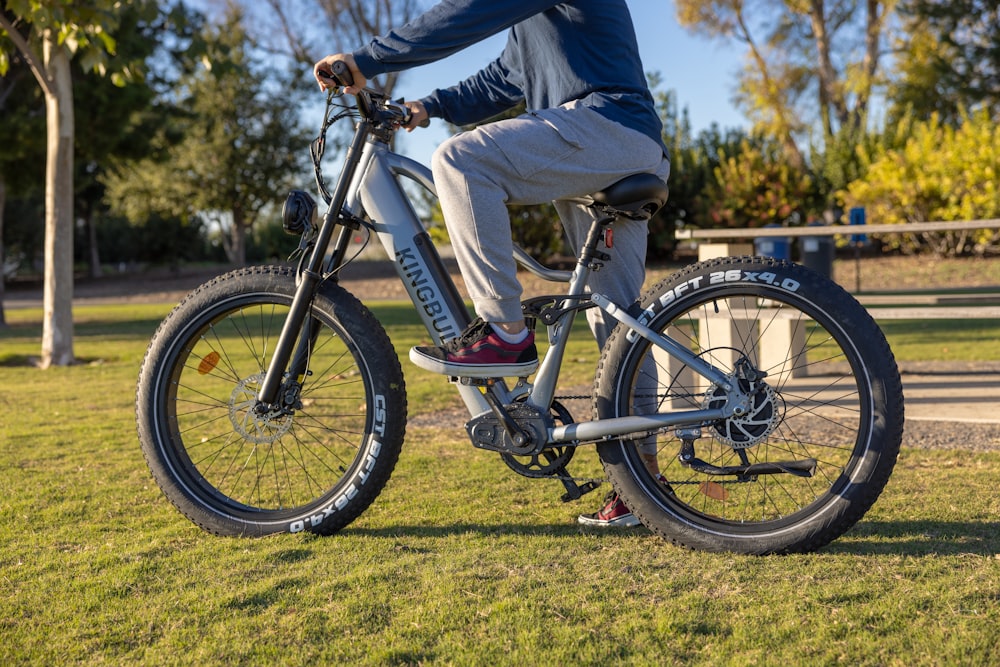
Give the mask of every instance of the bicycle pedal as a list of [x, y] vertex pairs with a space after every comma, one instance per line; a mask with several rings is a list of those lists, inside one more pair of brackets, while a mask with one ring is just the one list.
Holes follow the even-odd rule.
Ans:
[[497, 382], [498, 378], [487, 378], [458, 376], [448, 376], [448, 382], [455, 384], [459, 384], [464, 386], [491, 387]]
[[568, 492], [560, 496], [563, 503], [580, 499], [583, 495], [592, 491], [600, 487], [601, 483], [594, 481], [588, 481], [581, 485], [578, 485], [570, 479], [561, 479]]

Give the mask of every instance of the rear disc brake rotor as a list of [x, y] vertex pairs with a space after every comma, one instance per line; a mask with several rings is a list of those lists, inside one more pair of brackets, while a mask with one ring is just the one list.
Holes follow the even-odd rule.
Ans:
[[[714, 436], [722, 442], [736, 449], [743, 449], [755, 446], [767, 438], [778, 426], [782, 417], [781, 399], [771, 386], [761, 380], [754, 381], [740, 380], [741, 387], [751, 395], [750, 408], [745, 414], [718, 421], [713, 424]], [[703, 404], [704, 409], [718, 409], [725, 405], [727, 398], [725, 390], [715, 385], [708, 393]]]

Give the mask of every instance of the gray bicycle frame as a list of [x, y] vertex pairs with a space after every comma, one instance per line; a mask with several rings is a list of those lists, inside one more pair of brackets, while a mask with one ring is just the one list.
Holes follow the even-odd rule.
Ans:
[[[440, 343], [457, 336], [470, 321], [468, 311], [429, 236], [424, 229], [399, 180], [405, 177], [436, 194], [431, 171], [418, 162], [393, 152], [383, 142], [369, 139], [363, 149], [360, 163], [348, 192], [345, 208], [357, 217], [367, 215], [381, 244], [393, 262], [398, 275], [429, 333]], [[728, 418], [746, 411], [750, 400], [728, 376], [671, 338], [654, 331], [629, 315], [624, 308], [600, 294], [591, 294], [590, 299], [605, 312], [728, 393], [728, 399], [721, 408], [692, 410], [604, 419], [553, 427], [548, 434], [550, 443], [574, 443], [599, 441], [633, 433], [653, 431], [672, 426], [697, 424]], [[573, 312], [548, 327], [549, 347], [539, 367], [528, 401], [546, 414], [554, 398], [559, 373], [574, 318]], [[570, 283], [566, 297], [583, 295], [590, 269], [579, 262], [573, 272], [552, 270], [541, 265], [520, 248], [515, 249], [515, 260], [526, 269], [547, 280]], [[492, 410], [480, 387], [458, 382], [457, 388], [471, 416], [475, 417]], [[509, 390], [501, 381], [489, 387], [501, 404], [509, 404]]]

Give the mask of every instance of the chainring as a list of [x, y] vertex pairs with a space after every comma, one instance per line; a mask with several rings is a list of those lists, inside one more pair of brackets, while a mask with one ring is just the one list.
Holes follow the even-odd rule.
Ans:
[[[522, 476], [533, 478], [551, 477], [562, 472], [573, 457], [576, 448], [570, 446], [545, 448], [541, 451], [525, 455], [516, 455], [509, 453], [501, 453], [501, 457], [507, 466]], [[551, 408], [552, 418], [560, 424], [565, 425], [573, 422], [572, 417], [567, 409], [557, 401], [554, 401]], [[518, 415], [513, 415], [516, 420]]]

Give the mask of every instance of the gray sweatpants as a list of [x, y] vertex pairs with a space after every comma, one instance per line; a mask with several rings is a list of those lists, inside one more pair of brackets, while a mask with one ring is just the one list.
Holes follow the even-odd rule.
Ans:
[[[637, 131], [625, 127], [574, 101], [561, 107], [528, 113], [513, 119], [500, 121], [454, 136], [442, 144], [433, 155], [432, 170], [445, 221], [461, 271], [477, 314], [488, 322], [511, 322], [523, 319], [520, 305], [522, 289], [516, 274], [508, 204], [531, 205], [554, 201], [574, 251], [583, 244], [593, 218], [585, 207], [558, 200], [592, 194], [634, 173], [652, 172], [667, 180], [670, 165], [657, 142]], [[647, 231], [646, 222], [626, 221], [616, 226], [611, 262], [590, 277], [589, 288], [625, 305], [638, 298], [644, 278]], [[589, 309], [587, 314], [599, 345], [603, 345], [614, 323], [605, 324], [600, 309]]]

